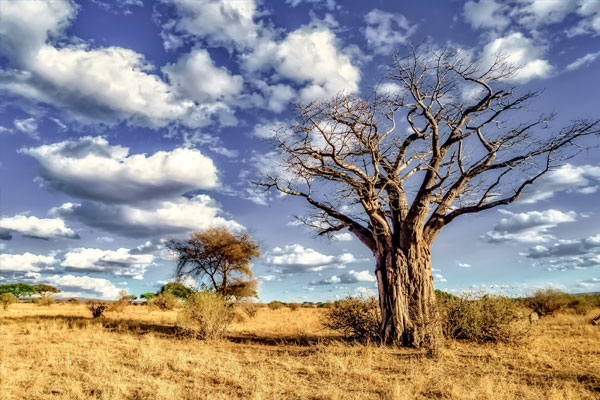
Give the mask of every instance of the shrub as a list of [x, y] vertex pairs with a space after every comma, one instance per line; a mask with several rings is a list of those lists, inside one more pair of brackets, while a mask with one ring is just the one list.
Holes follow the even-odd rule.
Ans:
[[257, 304], [253, 303], [240, 303], [239, 306], [244, 313], [250, 318], [252, 318], [256, 316], [260, 307]]
[[55, 303], [56, 302], [54, 298], [52, 296], [48, 295], [40, 298], [38, 304], [42, 306], [49, 306]]
[[103, 314], [107, 307], [107, 305], [102, 303], [91, 303], [88, 307], [89, 309], [92, 313], [93, 318], [98, 318], [103, 316]]
[[370, 340], [379, 341], [379, 334], [380, 314], [378, 301], [373, 297], [366, 298], [362, 297], [348, 297], [345, 299], [336, 301], [329, 309], [324, 322], [325, 326], [333, 330], [340, 332], [347, 338], [362, 341]]
[[17, 297], [11, 293], [5, 292], [7, 293], [4, 293], [0, 294], [0, 303], [1, 303], [4, 310], [7, 310], [9, 305], [12, 304], [17, 303], [18, 301]]
[[132, 299], [133, 296], [128, 294], [125, 290], [121, 290], [118, 296], [118, 300], [110, 304], [109, 308], [108, 306], [108, 311], [117, 312], [124, 312], [127, 307]]
[[525, 304], [535, 312], [542, 316], [551, 315], [555, 312], [567, 306], [570, 300], [568, 295], [556, 289], [549, 288], [547, 289], [540, 289], [535, 291], [530, 297], [525, 299]]
[[176, 297], [170, 293], [166, 292], [162, 292], [155, 297], [147, 301], [149, 304], [162, 310], [173, 310], [179, 302]]
[[585, 315], [592, 310], [596, 308], [600, 307], [600, 295], [585, 294], [583, 295], [574, 295], [570, 297], [570, 301], [567, 305], [568, 308], [573, 310], [577, 314], [581, 315]]
[[300, 304], [296, 302], [292, 302], [288, 304], [288, 307], [293, 311], [295, 311], [299, 309], [300, 308]]
[[494, 342], [513, 343], [522, 340], [526, 332], [523, 324], [518, 324], [523, 318], [523, 313], [517, 301], [506, 297], [486, 295], [479, 298], [459, 297], [449, 297], [438, 299], [443, 335], [450, 339], [480, 342]]
[[68, 303], [75, 304], [79, 304], [81, 303], [78, 299], [74, 298], [67, 299]]
[[277, 310], [282, 308], [286, 306], [285, 305], [283, 302], [279, 301], [273, 301], [269, 303], [268, 302], [268, 307], [272, 310]]
[[234, 316], [233, 306], [220, 295], [214, 292], [208, 291], [204, 292], [196, 292], [190, 295], [184, 302], [180, 318], [184, 326], [193, 330], [197, 338], [213, 340], [221, 338], [232, 321]]
[[30, 299], [30, 303], [37, 304], [41, 303], [42, 299], [38, 297], [35, 297]]

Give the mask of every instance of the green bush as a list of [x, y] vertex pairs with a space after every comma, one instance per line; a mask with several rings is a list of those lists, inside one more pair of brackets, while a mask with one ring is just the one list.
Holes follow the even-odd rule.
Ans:
[[268, 307], [272, 310], [277, 310], [282, 308], [285, 307], [285, 303], [284, 303], [280, 301], [273, 301], [269, 303], [268, 302]]
[[176, 297], [170, 293], [166, 292], [162, 292], [152, 299], [148, 300], [149, 305], [156, 307], [162, 310], [173, 310], [179, 302]]
[[370, 340], [375, 341], [379, 340], [380, 311], [378, 301], [373, 297], [366, 298], [360, 297], [347, 297], [346, 299], [340, 300], [333, 303], [325, 317], [324, 325], [333, 330], [340, 332], [347, 338], [362, 341]]
[[541, 316], [551, 315], [567, 306], [571, 300], [569, 295], [557, 289], [547, 288], [549, 289], [541, 289], [534, 291], [532, 295], [525, 299], [525, 305]]
[[36, 304], [40, 304], [42, 300], [42, 298], [36, 297], [30, 299], [30, 303]]
[[197, 338], [212, 340], [221, 338], [232, 321], [234, 316], [234, 311], [231, 303], [227, 302], [221, 295], [211, 291], [196, 292], [187, 297], [183, 304], [182, 310], [180, 316], [181, 325], [192, 330]]
[[7, 310], [9, 305], [12, 304], [17, 303], [18, 301], [17, 297], [11, 293], [5, 292], [7, 293], [4, 293], [0, 294], [0, 303], [1, 303], [4, 310]]
[[479, 298], [449, 296], [442, 298], [438, 297], [438, 307], [440, 312], [441, 324], [443, 333], [446, 338], [457, 340], [465, 340], [479, 342], [495, 342], [512, 343], [522, 341], [526, 332], [524, 324], [518, 322], [523, 320], [523, 311], [516, 300], [500, 296], [485, 295]]

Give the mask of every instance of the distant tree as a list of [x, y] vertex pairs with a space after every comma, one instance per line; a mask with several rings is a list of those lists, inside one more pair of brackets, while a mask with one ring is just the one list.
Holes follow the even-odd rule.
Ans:
[[28, 284], [24, 283], [16, 283], [14, 284], [6, 284], [0, 285], [0, 294], [5, 293], [9, 293], [13, 294], [17, 298], [26, 296], [30, 296], [36, 293], [36, 291], [34, 287]]
[[4, 310], [7, 310], [9, 305], [15, 303], [19, 302], [18, 301], [17, 297], [11, 293], [6, 292], [0, 294], [0, 304], [2, 304]]
[[169, 282], [161, 287], [158, 293], [169, 293], [178, 298], [182, 299], [186, 298], [193, 293], [192, 289], [179, 282]]
[[155, 297], [156, 297], [156, 293], [148, 292], [146, 293], [144, 293], [139, 296], [141, 299], [145, 299], [146, 301], [151, 299]]
[[190, 276], [200, 279], [203, 284], [211, 290], [215, 291], [225, 297], [239, 298], [256, 296], [257, 282], [252, 278], [253, 274], [251, 270], [251, 259], [260, 256], [259, 245], [251, 239], [247, 233], [236, 234], [223, 227], [216, 227], [192, 233], [188, 240], [179, 240], [171, 239], [165, 245], [175, 253], [177, 259], [176, 276]]
[[51, 297], [53, 294], [62, 292], [59, 289], [53, 286], [45, 284], [37, 284], [33, 286], [37, 293], [39, 293], [42, 297], [43, 298]]

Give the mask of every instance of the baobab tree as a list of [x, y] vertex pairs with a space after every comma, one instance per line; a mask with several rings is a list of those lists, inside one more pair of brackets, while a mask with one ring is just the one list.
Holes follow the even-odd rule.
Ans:
[[380, 333], [385, 344], [412, 347], [435, 346], [440, 332], [437, 315], [430, 256], [433, 241], [443, 228], [459, 217], [515, 202], [529, 185], [597, 138], [599, 121], [580, 120], [556, 131], [549, 127], [554, 115], [538, 115], [534, 120], [525, 120], [521, 110], [536, 100], [539, 92], [520, 92], [519, 88], [510, 85], [518, 71], [501, 56], [485, 67], [446, 49], [409, 48], [406, 56], [396, 56], [389, 70], [389, 82], [367, 98], [341, 94], [329, 100], [297, 105], [296, 122], [291, 126], [278, 128], [272, 141], [281, 156], [281, 172], [263, 176], [257, 184], [267, 190], [275, 189], [288, 195], [304, 198], [316, 211], [303, 221], [327, 236], [346, 228], [369, 248], [374, 257], [382, 319]]

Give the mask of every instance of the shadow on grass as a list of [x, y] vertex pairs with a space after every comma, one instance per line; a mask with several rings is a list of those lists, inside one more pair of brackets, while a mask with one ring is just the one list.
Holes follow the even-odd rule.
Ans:
[[[108, 331], [143, 335], [151, 333], [166, 338], [194, 338], [193, 334], [187, 329], [172, 325], [147, 323], [143, 321], [128, 319], [123, 319], [103, 317], [97, 318], [64, 315], [9, 317], [2, 319], [2, 324], [13, 323], [21, 324], [38, 323], [42, 321], [60, 321], [72, 329], [80, 329], [95, 326], [100, 326]], [[285, 336], [271, 335], [262, 335], [243, 333], [227, 333], [224, 339], [233, 343], [242, 344], [255, 344], [269, 346], [313, 346], [318, 344], [347, 343], [343, 338], [334, 336], [308, 335]]]

